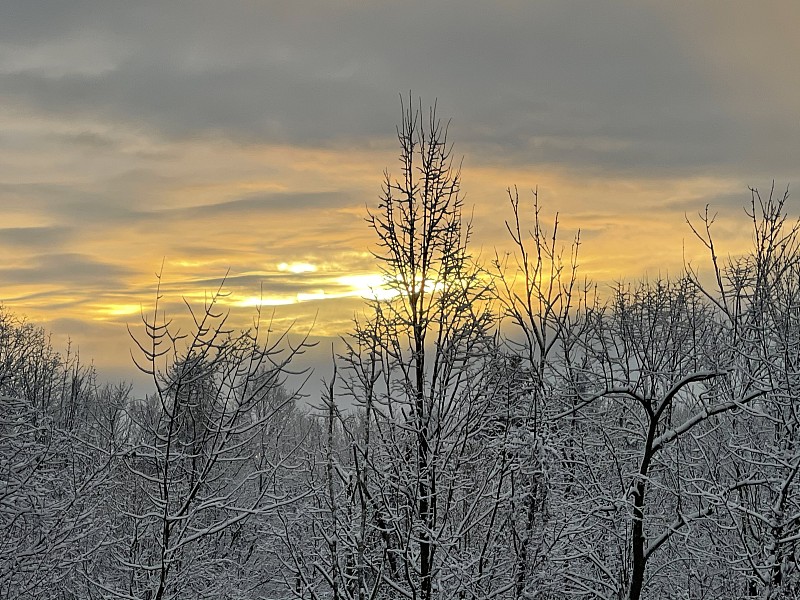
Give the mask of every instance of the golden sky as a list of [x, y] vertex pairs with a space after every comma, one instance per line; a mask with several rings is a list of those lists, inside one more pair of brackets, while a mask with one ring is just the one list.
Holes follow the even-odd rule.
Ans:
[[246, 325], [258, 300], [270, 307], [281, 324], [313, 325], [317, 337], [343, 333], [377, 275], [365, 207], [376, 205], [384, 170], [398, 166], [394, 128], [400, 116], [400, 96], [411, 90], [426, 103], [438, 98], [439, 114], [451, 119], [450, 138], [463, 162], [464, 203], [474, 213], [473, 253], [486, 260], [508, 248], [502, 220], [509, 216], [505, 189], [517, 185], [523, 198], [536, 186], [546, 213], [560, 212], [566, 239], [582, 228], [582, 273], [600, 283], [680, 273], [683, 259], [700, 260], [701, 250], [683, 221], [709, 203], [719, 214], [718, 233], [732, 253], [746, 246], [749, 233], [740, 208], [749, 200], [748, 186], [785, 189], [800, 180], [800, 35], [800, 5], [795, 2], [610, 2], [346, 1], [116, 2], [104, 0], [36, 2], [9, 0], [0, 9], [0, 301], [10, 309], [50, 328], [60, 344], [68, 335], [108, 378], [133, 378], [126, 327], [152, 305], [160, 268], [170, 310], [180, 311], [181, 297], [199, 301], [226, 274], [232, 318]]

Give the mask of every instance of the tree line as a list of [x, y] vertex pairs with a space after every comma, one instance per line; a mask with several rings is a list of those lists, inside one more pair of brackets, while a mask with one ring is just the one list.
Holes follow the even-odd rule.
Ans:
[[514, 251], [480, 265], [470, 254], [471, 222], [465, 218], [459, 166], [435, 106], [427, 110], [408, 102], [398, 129], [400, 175], [386, 173], [379, 202], [366, 215], [376, 241], [374, 252], [390, 292], [367, 301], [334, 355], [323, 395], [305, 404], [286, 386], [286, 376], [299, 370], [308, 338], [293, 343], [258, 314], [250, 330], [230, 327], [220, 287], [202, 307], [189, 307], [192, 327], [182, 334], [157, 303], [132, 332], [137, 367], [152, 377], [153, 393], [136, 399], [127, 385], [106, 385], [70, 351], [56, 352], [43, 329], [0, 311], [0, 598], [45, 598], [416, 599], [565, 598], [794, 598], [800, 594], [800, 420], [800, 238], [798, 223], [787, 219], [787, 193], [752, 191], [745, 213], [752, 229], [752, 246], [745, 254], [725, 257], [717, 245], [709, 209], [687, 226], [709, 255], [704, 272], [689, 264], [679, 277], [598, 287], [580, 276], [580, 237], [561, 241], [558, 217], [546, 222], [535, 191], [529, 199], [510, 189], [507, 229]]

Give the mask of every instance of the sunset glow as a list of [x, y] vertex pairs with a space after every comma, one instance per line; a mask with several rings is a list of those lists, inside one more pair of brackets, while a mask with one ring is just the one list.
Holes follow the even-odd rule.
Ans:
[[284, 262], [278, 265], [278, 271], [287, 271], [291, 273], [297, 274], [304, 273], [311, 273], [317, 271], [317, 267], [314, 265], [306, 263], [296, 263], [288, 264]]
[[386, 285], [372, 251], [379, 250], [365, 218], [378, 207], [384, 172], [400, 175], [395, 129], [400, 117], [400, 94], [438, 104], [461, 168], [465, 213], [473, 225], [472, 256], [483, 265], [512, 249], [504, 223], [510, 216], [506, 188], [517, 186], [525, 204], [537, 188], [547, 226], [558, 211], [564, 245], [581, 229], [580, 273], [597, 283], [680, 274], [685, 260], [701, 265], [706, 253], [685, 224], [708, 204], [719, 214], [715, 225], [725, 253], [735, 254], [751, 242], [742, 208], [749, 200], [748, 186], [784, 188], [798, 183], [800, 81], [792, 57], [800, 56], [800, 38], [788, 31], [800, 18], [797, 4], [779, 1], [767, 8], [736, 2], [723, 12], [704, 4], [618, 2], [603, 9], [595, 4], [501, 3], [488, 12], [478, 1], [404, 5], [351, 3], [227, 3], [110, 5], [93, 1], [52, 10], [15, 0], [0, 18], [0, 84], [0, 249], [4, 254], [0, 303], [49, 328], [59, 340], [72, 339], [102, 367], [123, 375], [130, 366], [127, 326], [152, 310], [160, 275], [163, 310], [183, 315], [184, 300], [203, 304], [225, 278], [225, 304], [235, 325], [248, 326], [255, 307], [269, 307], [280, 322], [310, 325], [320, 337], [345, 333], [365, 299], [390, 300], [399, 292]]

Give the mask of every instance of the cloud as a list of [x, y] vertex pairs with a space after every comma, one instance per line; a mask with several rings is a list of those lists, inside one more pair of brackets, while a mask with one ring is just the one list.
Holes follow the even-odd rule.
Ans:
[[125, 277], [130, 274], [130, 270], [120, 265], [99, 261], [90, 256], [76, 253], [67, 253], [51, 254], [35, 254], [22, 266], [0, 266], [0, 280], [14, 282], [18, 284], [44, 284], [80, 288], [84, 291], [88, 289], [101, 290], [112, 289], [116, 286], [122, 284]]
[[[718, 12], [682, 3], [679, 9], [662, 9], [638, 2], [594, 3], [500, 3], [489, 12], [482, 1], [453, 2], [369, 3], [226, 3], [224, 10], [213, 2], [137, 3], [78, 2], [70, 9], [15, 2], [2, 30], [16, 50], [0, 77], [8, 102], [67, 117], [91, 116], [142, 128], [170, 138], [189, 139], [212, 135], [254, 144], [337, 145], [346, 140], [384, 138], [398, 116], [397, 92], [412, 89], [430, 100], [439, 96], [461, 144], [477, 150], [475, 159], [544, 165], [565, 164], [624, 172], [699, 171], [757, 159], [760, 167], [788, 168], [783, 151], [800, 129], [791, 101], [770, 102], [771, 115], [759, 115], [746, 81], [755, 71], [765, 83], [774, 72], [783, 97], [797, 97], [798, 87], [788, 71], [777, 71], [794, 42], [753, 41], [746, 21], [729, 18], [743, 7], [726, 9], [727, 30], [716, 24]], [[742, 46], [757, 48], [759, 61], [720, 61], [720, 55], [742, 56]], [[762, 23], [773, 10], [789, 23], [792, 9], [785, 5], [758, 8]], [[774, 142], [751, 154], [761, 125]]]
[[11, 250], [18, 251], [22, 248], [29, 252], [43, 251], [43, 249], [62, 246], [72, 240], [74, 233], [71, 228], [54, 226], [44, 227], [37, 227], [12, 227], [0, 228], [0, 246], [6, 246], [6, 253]]
[[207, 204], [164, 209], [140, 213], [140, 218], [158, 220], [169, 220], [173, 221], [191, 219], [227, 218], [238, 219], [249, 216], [282, 213], [288, 211], [307, 211], [346, 207], [354, 201], [341, 192], [298, 193], [280, 192], [268, 194], [260, 194], [248, 197]]
[[[506, 186], [539, 187], [544, 207], [561, 211], [564, 232], [585, 228], [584, 265], [596, 280], [680, 265], [685, 215], [709, 203], [734, 217], [748, 198], [747, 185], [797, 184], [800, 149], [800, 81], [793, 63], [800, 46], [791, 28], [800, 18], [796, 2], [711, 5], [694, 3], [590, 2], [446, 0], [434, 2], [212, 1], [6, 0], [0, 20], [0, 240], [5, 256], [0, 294], [38, 317], [57, 307], [72, 324], [102, 318], [119, 325], [131, 317], [131, 307], [151, 302], [160, 265], [171, 308], [216, 286], [225, 272], [235, 297], [308, 298], [326, 298], [276, 308], [279, 319], [314, 319], [327, 334], [346, 326], [358, 299], [326, 297], [349, 293], [341, 277], [374, 275], [373, 237], [364, 221], [365, 205], [376, 206], [384, 170], [399, 173], [394, 127], [401, 117], [400, 98], [412, 90], [427, 103], [437, 98], [441, 117], [448, 118], [456, 157], [463, 155], [467, 209], [474, 205], [475, 253], [487, 256], [507, 242], [502, 220]], [[748, 237], [721, 219], [734, 250]], [[316, 265], [317, 271], [278, 271], [280, 263]]]

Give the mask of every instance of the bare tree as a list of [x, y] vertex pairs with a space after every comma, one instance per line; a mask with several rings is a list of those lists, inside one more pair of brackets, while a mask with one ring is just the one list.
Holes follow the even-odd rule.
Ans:
[[708, 496], [727, 517], [724, 530], [728, 535], [718, 534], [715, 548], [738, 586], [737, 593], [745, 597], [779, 598], [795, 597], [800, 590], [800, 570], [796, 561], [800, 536], [800, 482], [797, 475], [800, 470], [800, 430], [797, 409], [800, 396], [800, 359], [800, 223], [788, 221], [786, 213], [788, 190], [778, 195], [773, 185], [766, 197], [753, 188], [747, 212], [752, 228], [753, 249], [748, 253], [736, 258], [720, 259], [712, 232], [714, 217], [706, 210], [694, 232], [710, 253], [713, 281], [712, 285], [705, 285], [696, 269], [689, 268], [690, 279], [717, 307], [726, 327], [727, 356], [738, 368], [739, 378], [736, 384], [739, 389], [761, 388], [765, 395], [728, 431], [720, 448], [720, 468], [716, 475], [716, 491]]
[[[291, 362], [305, 347], [305, 339], [295, 346], [288, 345], [285, 333], [271, 340], [269, 324], [262, 325], [259, 314], [250, 330], [238, 332], [227, 326], [227, 315], [219, 306], [224, 295], [220, 287], [198, 312], [188, 306], [193, 325], [187, 334], [180, 333], [160, 312], [160, 292], [151, 318], [143, 317], [144, 334], [133, 337], [142, 356], [135, 360], [140, 369], [152, 377], [156, 392], [143, 405], [129, 407], [128, 415], [137, 433], [123, 459], [135, 487], [121, 507], [127, 517], [127, 532], [116, 544], [115, 557], [120, 574], [114, 582], [98, 575], [91, 580], [96, 590], [122, 597], [148, 596], [156, 600], [178, 597], [219, 597], [224, 591], [217, 586], [231, 584], [233, 580], [225, 575], [234, 561], [252, 557], [252, 548], [234, 560], [223, 540], [234, 546], [244, 524], [302, 496], [303, 491], [287, 491], [275, 481], [288, 467], [290, 448], [283, 455], [265, 455], [262, 436], [276, 421], [282, 410], [293, 401], [293, 396], [278, 393]], [[253, 585], [247, 579], [236, 583], [245, 587]]]
[[545, 536], [546, 507], [552, 477], [557, 476], [542, 459], [548, 450], [559, 452], [562, 462], [556, 470], [569, 477], [574, 475], [575, 418], [572, 414], [568, 434], [556, 431], [563, 425], [552, 418], [565, 410], [565, 401], [573, 407], [577, 395], [568, 390], [575, 385], [572, 347], [580, 332], [588, 288], [586, 281], [581, 288], [578, 281], [578, 252], [581, 233], [576, 234], [566, 258], [559, 237], [559, 219], [556, 213], [550, 232], [542, 221], [537, 190], [533, 191], [533, 200], [529, 212], [520, 202], [518, 191], [508, 189], [513, 218], [505, 223], [515, 249], [513, 255], [497, 256], [495, 262], [498, 299], [509, 327], [503, 328], [505, 345], [515, 359], [513, 368], [503, 376], [506, 409], [504, 438], [513, 432], [524, 435], [525, 444], [513, 450], [508, 444], [504, 453], [509, 461], [509, 475], [507, 485], [511, 486], [512, 511], [510, 533], [515, 541], [513, 550], [516, 556], [514, 598], [521, 598], [532, 585], [541, 588], [547, 585], [545, 576], [534, 568], [535, 559], [543, 560], [547, 547], [556, 541]]
[[97, 433], [90, 419], [89, 407], [97, 405], [99, 399], [94, 390], [94, 370], [82, 366], [74, 352], [59, 353], [52, 345], [45, 331], [0, 309], [0, 596], [10, 598], [50, 598], [55, 591], [81, 589], [80, 568], [99, 547], [104, 516], [99, 508], [100, 500], [108, 487], [108, 474], [113, 452], [99, 446]]
[[[487, 278], [472, 264], [467, 248], [471, 227], [463, 221], [459, 168], [453, 164], [445, 126], [438, 119], [435, 105], [426, 112], [408, 102], [397, 132], [400, 145], [401, 177], [394, 179], [387, 172], [379, 205], [366, 219], [378, 238], [376, 256], [383, 268], [385, 287], [370, 303], [367, 316], [356, 321], [353, 334], [345, 338], [337, 385], [332, 385], [324, 403], [327, 434], [324, 481], [327, 531], [317, 563], [327, 565], [318, 574], [332, 595], [341, 598], [405, 597], [426, 599], [465, 592], [474, 576], [473, 561], [465, 556], [479, 553], [480, 545], [468, 543], [468, 532], [490, 517], [476, 508], [487, 496], [489, 471], [481, 469], [477, 436], [487, 404], [480, 382], [493, 347]], [[321, 589], [309, 579], [301, 587], [306, 590]], [[348, 442], [333, 453], [339, 435]], [[345, 411], [335, 399], [337, 394], [350, 408]]]

